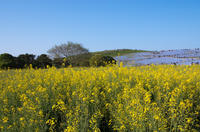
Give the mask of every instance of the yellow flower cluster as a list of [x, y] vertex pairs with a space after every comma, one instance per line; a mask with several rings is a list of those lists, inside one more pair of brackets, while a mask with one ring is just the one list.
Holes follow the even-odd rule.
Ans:
[[69, 68], [57, 69], [53, 67], [46, 69], [38, 69], [12, 70], [0, 71], [0, 131], [64, 131], [68, 132], [87, 131], [110, 131], [114, 130], [121, 131], [200, 131], [200, 65], [187, 66], [161, 65], [155, 66], [125, 67], [121, 66], [90, 68]]

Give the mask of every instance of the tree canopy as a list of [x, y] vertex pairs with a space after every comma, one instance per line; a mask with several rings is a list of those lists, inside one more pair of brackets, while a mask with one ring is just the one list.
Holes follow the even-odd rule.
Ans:
[[52, 60], [45, 54], [41, 54], [41, 55], [37, 57], [36, 62], [38, 67], [42, 68], [46, 68], [48, 64], [50, 67], [52, 64]]
[[69, 42], [66, 44], [56, 45], [52, 48], [48, 50], [49, 55], [54, 58], [60, 58], [72, 56], [82, 54], [88, 53], [89, 52], [88, 49], [84, 48], [81, 44], [77, 43]]
[[0, 68], [2, 69], [13, 68], [15, 64], [15, 57], [14, 57], [11, 55], [7, 53], [3, 53], [5, 54], [1, 54], [0, 57]]
[[17, 63], [19, 64], [16, 64], [20, 67], [18, 68], [22, 68], [26, 66], [29, 66], [30, 64], [35, 65], [35, 55], [26, 53], [27, 54], [20, 54], [17, 58]]

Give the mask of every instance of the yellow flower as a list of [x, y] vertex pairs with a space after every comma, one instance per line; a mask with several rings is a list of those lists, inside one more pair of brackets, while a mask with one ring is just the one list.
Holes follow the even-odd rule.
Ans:
[[67, 129], [64, 130], [64, 132], [75, 132], [75, 130], [72, 126], [68, 126]]
[[55, 118], [54, 118], [47, 120], [46, 123], [47, 124], [51, 126], [53, 126], [56, 122]]
[[191, 123], [193, 119], [191, 118], [187, 118], [187, 123]]
[[43, 116], [43, 111], [41, 110], [40, 109], [39, 114], [42, 118]]
[[24, 117], [22, 117], [21, 116], [20, 121], [23, 121], [24, 119]]
[[17, 108], [18, 111], [21, 112], [23, 108]]
[[2, 121], [4, 122], [2, 123], [7, 123], [8, 121], [8, 117], [3, 117]]
[[91, 99], [93, 100], [90, 100], [91, 104], [92, 103], [96, 100]]
[[126, 127], [123, 125], [121, 125], [120, 130], [124, 130]]
[[159, 116], [158, 115], [154, 115], [154, 119], [157, 120], [159, 119]]
[[86, 101], [86, 98], [83, 98], [83, 101]]

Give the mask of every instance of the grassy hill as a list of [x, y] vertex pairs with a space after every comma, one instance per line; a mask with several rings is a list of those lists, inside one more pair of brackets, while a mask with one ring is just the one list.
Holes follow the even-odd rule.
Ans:
[[131, 53], [146, 52], [148, 52], [144, 50], [140, 50], [124, 49], [117, 49], [115, 50], [108, 50], [95, 52], [91, 52], [87, 54], [84, 54], [73, 56], [68, 57], [67, 59], [71, 65], [75, 67], [78, 66], [78, 67], [83, 66], [83, 67], [86, 66], [86, 67], [89, 66], [89, 60], [90, 60], [92, 56], [97, 55], [110, 56], [114, 57], [123, 55]]
[[115, 50], [106, 50], [102, 51], [92, 52], [93, 55], [100, 54], [98, 55], [110, 56], [115, 57], [116, 56], [123, 55], [131, 53], [146, 52], [148, 51], [144, 50], [139, 50], [133, 49], [135, 50], [131, 49], [117, 49]]

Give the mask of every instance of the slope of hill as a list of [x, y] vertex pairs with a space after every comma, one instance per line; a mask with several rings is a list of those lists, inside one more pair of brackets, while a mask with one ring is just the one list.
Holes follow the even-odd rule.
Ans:
[[102, 51], [92, 52], [93, 55], [100, 54], [98, 55], [111, 56], [113, 57], [125, 55], [132, 53], [139, 53], [144, 52], [148, 52], [150, 51], [143, 50], [139, 50], [133, 49], [135, 50], [131, 49], [117, 49], [115, 50], [106, 50]]

